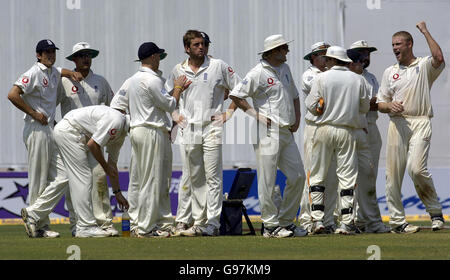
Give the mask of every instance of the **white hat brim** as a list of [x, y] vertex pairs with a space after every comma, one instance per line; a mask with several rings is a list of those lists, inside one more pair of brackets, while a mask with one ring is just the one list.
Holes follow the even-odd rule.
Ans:
[[344, 59], [337, 56], [329, 55], [323, 55], [326, 57], [333, 58], [341, 61], [350, 63], [353, 62], [350, 58]]
[[291, 41], [281, 42], [280, 43], [270, 47], [271, 48], [266, 49], [262, 51], [258, 52], [258, 54], [261, 54], [274, 49], [278, 47], [283, 45], [288, 44], [294, 41], [295, 40], [289, 40]]

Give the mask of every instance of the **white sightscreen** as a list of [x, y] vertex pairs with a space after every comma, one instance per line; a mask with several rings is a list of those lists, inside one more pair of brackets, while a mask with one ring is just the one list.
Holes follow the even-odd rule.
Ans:
[[[166, 78], [174, 65], [186, 58], [182, 44], [182, 37], [187, 29], [196, 29], [207, 32], [211, 39], [210, 54], [229, 63], [242, 78], [259, 60], [258, 51], [262, 50], [264, 38], [270, 35], [281, 33], [289, 40], [295, 40], [290, 45], [288, 60], [298, 88], [301, 74], [310, 64], [302, 58], [313, 42], [325, 40], [333, 44], [340, 44], [344, 42], [342, 25], [343, 1], [327, 0], [304, 1], [296, 0], [191, 0], [187, 1], [175, 0], [135, 0], [131, 1], [105, 0], [0, 0], [1, 5], [0, 14], [0, 60], [2, 64], [0, 79], [0, 85], [3, 92], [3, 100], [0, 104], [0, 128], [2, 132], [0, 138], [0, 168], [12, 167], [19, 168], [26, 167], [26, 151], [22, 140], [23, 114], [7, 100], [6, 95], [19, 75], [29, 69], [35, 61], [35, 46], [39, 40], [48, 38], [53, 40], [59, 48], [55, 65], [71, 69], [75, 65], [64, 58], [71, 53], [73, 44], [86, 40], [91, 46], [100, 50], [100, 55], [93, 60], [92, 68], [95, 73], [102, 75], [108, 80], [113, 90], [117, 91], [125, 79], [132, 75], [138, 68], [138, 64], [132, 61], [137, 57], [137, 49], [142, 42], [153, 41], [166, 50], [169, 56], [162, 62], [160, 68]], [[236, 164], [254, 166], [254, 153], [251, 144], [226, 145], [223, 148], [224, 167], [228, 167]], [[123, 167], [128, 166], [130, 155], [130, 145], [127, 139], [121, 152], [119, 165]], [[181, 165], [178, 146], [174, 145], [173, 149], [175, 169]], [[301, 129], [295, 135], [300, 149], [302, 150]], [[246, 131], [237, 131], [238, 134]]]

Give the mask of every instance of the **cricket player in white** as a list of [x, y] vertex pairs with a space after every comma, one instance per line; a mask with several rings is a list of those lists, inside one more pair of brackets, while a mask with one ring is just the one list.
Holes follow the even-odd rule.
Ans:
[[[105, 78], [95, 73], [91, 70], [92, 59], [98, 56], [99, 51], [94, 49], [86, 42], [79, 42], [73, 46], [72, 53], [65, 58], [74, 62], [76, 66], [75, 70], [81, 73], [84, 78], [81, 82], [77, 82], [66, 78], [62, 78], [58, 90], [61, 106], [61, 114], [63, 118], [71, 110], [87, 106], [103, 104], [109, 106], [114, 94], [109, 84]], [[99, 163], [94, 169], [92, 198], [94, 214], [100, 227], [110, 232], [112, 236], [118, 236], [118, 232], [114, 227], [112, 222], [113, 216], [111, 208], [108, 186], [105, 173]], [[69, 209], [73, 208], [71, 205], [70, 192], [66, 192], [66, 204]], [[70, 220], [72, 229], [75, 229], [75, 222], [71, 214]]]
[[368, 85], [371, 90], [370, 95], [370, 108], [368, 113], [361, 115], [361, 127], [355, 131], [357, 139], [358, 163], [358, 174], [356, 195], [357, 201], [355, 209], [356, 213], [355, 220], [355, 225], [361, 232], [372, 233], [388, 233], [392, 229], [383, 224], [376, 196], [376, 183], [381, 145], [382, 145], [381, 138], [376, 122], [378, 116], [377, 109], [376, 96], [379, 86], [376, 77], [365, 69], [370, 65], [370, 52], [378, 50], [374, 47], [370, 47], [365, 40], [360, 40], [353, 43], [347, 53], [349, 57], [353, 62], [350, 67], [352, 71], [363, 76]]
[[[313, 114], [318, 116], [315, 122], [317, 126], [313, 139], [313, 144], [311, 156], [311, 165], [309, 182], [310, 186], [311, 206], [311, 211], [314, 223], [314, 229], [323, 228], [324, 204], [324, 192], [327, 187], [325, 183], [326, 177], [332, 156], [336, 155], [337, 165], [336, 171], [339, 182], [339, 187], [341, 214], [341, 223], [334, 233], [343, 234], [350, 234], [355, 231], [353, 210], [354, 204], [354, 192], [358, 171], [358, 165], [354, 129], [358, 127], [360, 120], [360, 114], [368, 111], [370, 99], [367, 95], [370, 91], [363, 77], [350, 71], [347, 67], [351, 60], [347, 57], [346, 50], [338, 46], [332, 46], [327, 49], [326, 55], [327, 61], [327, 71], [318, 75], [306, 100], [306, 107]], [[319, 104], [323, 103], [323, 107]]]
[[[264, 224], [263, 236], [279, 238], [294, 236], [305, 236], [307, 231], [295, 226], [293, 222], [298, 211], [305, 179], [304, 169], [299, 150], [292, 134], [297, 131], [300, 123], [300, 108], [299, 93], [297, 89], [289, 67], [286, 63], [286, 56], [289, 51], [288, 43], [281, 34], [268, 36], [264, 42], [264, 50], [260, 52], [262, 59], [246, 76], [230, 94], [230, 98], [245, 112], [258, 120], [257, 125], [258, 134], [254, 147], [256, 156], [258, 185], [258, 191], [261, 213], [261, 218]], [[287, 178], [281, 205], [278, 210], [273, 198], [277, 171], [278, 167]], [[254, 109], [245, 101], [248, 97], [252, 98]]]
[[[93, 213], [92, 205], [93, 171], [98, 162], [109, 177], [117, 202], [121, 208], [128, 209], [128, 203], [121, 193], [118, 176], [117, 163], [120, 150], [129, 129], [129, 117], [118, 110], [104, 105], [93, 105], [70, 111], [55, 127], [54, 136], [68, 175], [70, 192], [74, 209], [77, 216], [76, 237], [107, 237], [111, 234], [99, 227]], [[104, 159], [102, 148], [106, 146], [108, 161]], [[92, 161], [90, 154], [92, 154], [96, 161]]]
[[[102, 77], [93, 73], [90, 69], [92, 58], [97, 56], [99, 51], [90, 48], [89, 44], [82, 42], [75, 45], [72, 54], [66, 58], [74, 61], [76, 65], [75, 71], [79, 72], [85, 79], [79, 82], [63, 77], [58, 87], [58, 97], [57, 104], [61, 104], [61, 111], [63, 118], [70, 110], [86, 106], [104, 104], [109, 105], [113, 95], [110, 87], [106, 80]], [[76, 216], [73, 209], [69, 191], [68, 180], [66, 184], [56, 184], [52, 182], [49, 185], [33, 204], [21, 211], [24, 216], [29, 216], [34, 222], [40, 221], [49, 215], [61, 198], [64, 193], [66, 194], [66, 204], [69, 211], [72, 236], [75, 236], [76, 222]], [[99, 225], [113, 236], [118, 236], [118, 231], [112, 226], [112, 214], [106, 177], [102, 167], [98, 164], [94, 171], [94, 183], [93, 200], [94, 214]], [[57, 163], [61, 163], [61, 176], [67, 176], [58, 152]], [[91, 154], [91, 162], [96, 162]], [[99, 199], [99, 193], [102, 193], [102, 200]]]
[[444, 224], [442, 213], [442, 207], [439, 203], [433, 181], [427, 167], [428, 156], [432, 131], [431, 126], [431, 120], [433, 114], [430, 91], [433, 83], [444, 69], [445, 65], [443, 54], [441, 48], [431, 36], [424, 22], [420, 22], [416, 26], [425, 37], [431, 52], [431, 56], [423, 57], [415, 57], [412, 50], [413, 46], [413, 38], [408, 32], [402, 31], [395, 33], [392, 38], [392, 47], [398, 63], [387, 68], [384, 72], [377, 98], [378, 105], [380, 112], [388, 113], [390, 117], [387, 146], [386, 183], [386, 195], [390, 216], [390, 223], [394, 233], [413, 233], [419, 231], [420, 227], [411, 225], [406, 222], [404, 209], [401, 198], [401, 188], [405, 169], [407, 170], [413, 182], [418, 195], [432, 219], [432, 227], [434, 231], [443, 228]]
[[152, 42], [146, 42], [141, 45], [138, 51], [138, 55], [141, 66], [138, 72], [126, 81], [125, 91], [118, 94], [127, 96], [131, 122], [131, 129], [130, 134], [134, 165], [132, 169], [136, 169], [138, 192], [131, 197], [138, 200], [131, 203], [136, 208], [133, 219], [137, 221], [137, 237], [169, 237], [174, 222], [171, 210], [169, 193], [172, 170], [172, 150], [169, 132], [173, 121], [167, 116], [175, 110], [182, 91], [188, 87], [190, 83], [185, 76], [178, 77], [174, 82], [173, 96], [169, 95], [164, 88], [165, 81], [159, 68], [160, 60], [165, 58], [167, 54]]
[[[57, 100], [57, 86], [61, 76], [70, 77], [71, 79], [82, 80], [81, 74], [70, 70], [52, 67], [56, 59], [56, 50], [59, 50], [51, 40], [46, 39], [38, 42], [36, 49], [36, 56], [38, 60], [30, 69], [20, 76], [8, 94], [8, 99], [19, 109], [25, 113], [24, 119], [25, 123], [23, 133], [23, 138], [28, 154], [28, 167], [29, 189], [28, 204], [32, 205], [44, 191], [50, 183], [55, 185], [66, 184], [67, 180], [62, 172], [63, 168], [62, 162], [57, 160], [57, 150], [53, 138], [53, 130]], [[44, 237], [49, 238], [58, 237], [59, 233], [50, 230], [49, 227], [50, 222], [47, 215], [36, 226], [35, 234], [31, 234], [25, 226], [29, 237]]]
[[189, 58], [174, 67], [170, 77], [166, 82], [165, 87], [168, 93], [174, 89], [173, 80], [184, 74], [192, 83], [180, 100], [180, 114], [184, 116], [188, 125], [180, 131], [185, 154], [185, 162], [189, 171], [189, 178], [191, 186], [191, 197], [192, 217], [195, 225], [179, 233], [185, 236], [198, 236], [203, 235], [216, 236], [219, 232], [223, 190], [222, 143], [222, 125], [215, 122], [215, 116], [223, 114], [224, 89], [232, 90], [240, 81], [239, 77], [230, 66], [222, 60], [208, 57], [205, 52], [205, 44], [202, 34], [195, 30], [188, 30], [183, 38], [183, 43]]
[[[333, 188], [326, 188], [324, 198], [325, 207], [324, 228], [314, 230], [311, 214], [311, 207], [309, 197], [309, 190], [308, 181], [306, 179], [300, 206], [300, 213], [299, 217], [300, 225], [311, 233], [321, 233], [322, 231], [326, 233], [333, 233], [336, 228], [333, 214], [336, 206], [337, 191]], [[315, 78], [318, 74], [326, 71], [325, 57], [323, 56], [330, 45], [325, 42], [316, 42], [311, 47], [311, 52], [304, 56], [304, 59], [311, 61], [311, 66], [302, 74], [302, 91], [304, 95], [304, 100], [308, 96]], [[313, 115], [307, 110], [305, 117], [304, 144], [304, 159], [305, 171], [308, 175], [308, 171], [310, 168], [310, 157], [312, 146], [312, 141], [316, 127], [314, 121], [317, 117]], [[336, 174], [336, 161], [333, 157], [327, 176], [326, 186], [338, 185]]]

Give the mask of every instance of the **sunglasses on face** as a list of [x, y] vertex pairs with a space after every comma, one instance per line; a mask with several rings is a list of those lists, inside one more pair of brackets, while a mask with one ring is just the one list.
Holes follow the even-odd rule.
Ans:
[[74, 57], [81, 58], [92, 58], [92, 54], [87, 52], [83, 53], [79, 53], [75, 55], [74, 56]]

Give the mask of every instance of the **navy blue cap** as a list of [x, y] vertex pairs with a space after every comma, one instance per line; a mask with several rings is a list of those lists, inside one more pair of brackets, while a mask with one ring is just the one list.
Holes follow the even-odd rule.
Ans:
[[139, 59], [134, 61], [141, 61], [146, 58], [147, 58], [156, 53], [158, 53], [160, 54], [160, 58], [161, 60], [165, 58], [167, 55], [164, 49], [160, 49], [155, 43], [151, 42], [146, 42], [140, 45], [138, 52], [138, 57]]
[[53, 49], [60, 50], [56, 46], [52, 41], [48, 39], [44, 39], [44, 40], [39, 41], [37, 45], [36, 46], [36, 51], [37, 53], [40, 52], [51, 49]]
[[209, 36], [204, 32], [200, 32], [204, 40], [204, 42], [207, 46], [208, 45], [213, 42], [210, 41], [210, 40]]

